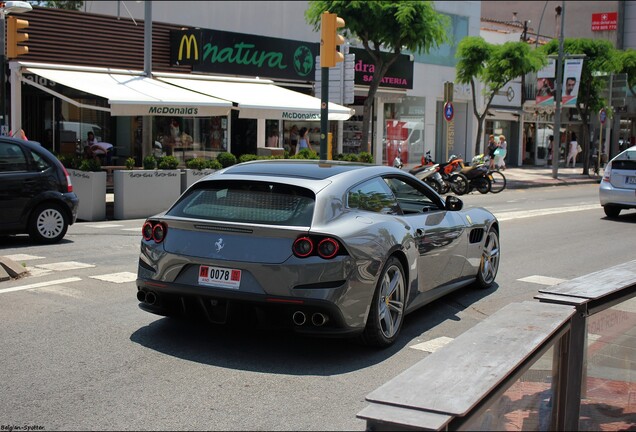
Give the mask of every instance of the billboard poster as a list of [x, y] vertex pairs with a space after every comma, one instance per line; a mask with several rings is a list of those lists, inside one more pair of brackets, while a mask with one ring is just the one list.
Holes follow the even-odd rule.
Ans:
[[550, 106], [554, 103], [555, 75], [555, 59], [548, 59], [548, 65], [542, 69], [537, 74], [538, 79], [537, 82], [537, 93], [535, 101], [537, 105], [544, 106]]
[[583, 65], [583, 59], [567, 59], [565, 62], [562, 91], [562, 105], [565, 107], [576, 107], [581, 74]]

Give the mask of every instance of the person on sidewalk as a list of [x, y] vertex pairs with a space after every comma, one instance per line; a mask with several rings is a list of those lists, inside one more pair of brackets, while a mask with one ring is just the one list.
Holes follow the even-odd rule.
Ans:
[[571, 135], [571, 140], [569, 144], [569, 150], [565, 165], [568, 167], [570, 159], [572, 159], [572, 168], [575, 168], [577, 153], [578, 155], [578, 147], [579, 147], [578, 143], [576, 139], [576, 135], [573, 131]]
[[504, 135], [500, 135], [499, 138], [498, 148], [495, 151], [495, 165], [497, 169], [506, 170], [505, 159], [507, 152], [507, 144], [506, 139]]
[[490, 170], [494, 170], [495, 166], [495, 152], [498, 146], [496, 144], [494, 135], [490, 134], [488, 143], [486, 151], [488, 156], [489, 156], [489, 168]]

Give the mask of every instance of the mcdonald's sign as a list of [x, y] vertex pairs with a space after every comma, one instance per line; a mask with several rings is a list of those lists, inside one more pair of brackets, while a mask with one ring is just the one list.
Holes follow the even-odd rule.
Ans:
[[182, 31], [173, 31], [171, 37], [172, 47], [178, 47], [178, 49], [171, 49], [171, 63], [179, 65], [193, 65], [198, 63], [200, 54], [199, 49], [200, 45], [201, 33], [199, 30], [186, 30]]
[[319, 44], [246, 34], [196, 28], [170, 30], [170, 55], [171, 65], [190, 65], [193, 72], [199, 72], [246, 76], [256, 76], [281, 79], [312, 80], [315, 74], [315, 58], [319, 50]]

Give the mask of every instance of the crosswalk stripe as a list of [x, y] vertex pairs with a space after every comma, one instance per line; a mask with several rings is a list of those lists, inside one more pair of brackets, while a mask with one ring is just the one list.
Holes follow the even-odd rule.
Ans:
[[91, 278], [108, 282], [117, 283], [125, 283], [132, 282], [136, 281], [137, 275], [136, 273], [126, 272], [121, 272], [119, 273], [115, 273], [102, 275], [90, 276]]
[[447, 337], [442, 336], [431, 340], [414, 345], [410, 346], [410, 348], [432, 353], [436, 351], [449, 343], [455, 339]]
[[549, 286], [553, 286], [561, 283], [567, 281], [564, 279], [555, 278], [544, 276], [537, 275], [534, 275], [518, 279], [518, 281], [527, 282]]
[[63, 284], [72, 282], [81, 281], [81, 278], [77, 277], [73, 277], [69, 278], [50, 281], [33, 284], [22, 286], [3, 289], [0, 289], [0, 294], [18, 291], [44, 287]]

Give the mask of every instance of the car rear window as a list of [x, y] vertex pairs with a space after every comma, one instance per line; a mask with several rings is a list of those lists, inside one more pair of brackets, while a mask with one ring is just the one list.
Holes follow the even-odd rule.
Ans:
[[636, 160], [616, 160], [612, 162], [612, 169], [619, 170], [632, 170], [632, 171], [636, 170]]
[[310, 226], [313, 214], [315, 197], [312, 191], [299, 187], [271, 182], [245, 181], [208, 181], [195, 186], [188, 191], [167, 214], [172, 216], [212, 220], [275, 225], [302, 226]]

